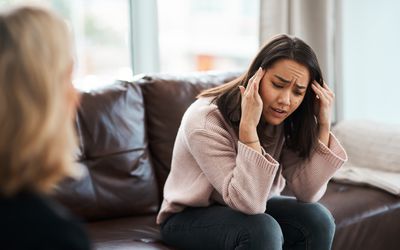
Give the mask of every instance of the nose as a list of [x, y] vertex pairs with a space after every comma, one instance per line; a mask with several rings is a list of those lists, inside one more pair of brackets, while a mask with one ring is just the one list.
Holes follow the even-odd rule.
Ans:
[[278, 102], [280, 105], [289, 106], [290, 104], [290, 91], [286, 90], [287, 91], [282, 91], [280, 95], [279, 96]]

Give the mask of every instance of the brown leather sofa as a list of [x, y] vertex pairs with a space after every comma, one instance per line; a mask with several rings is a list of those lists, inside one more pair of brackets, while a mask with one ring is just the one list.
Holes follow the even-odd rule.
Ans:
[[[202, 90], [230, 80], [239, 75], [235, 72], [208, 72], [183, 75], [150, 75], [142, 76], [131, 82], [119, 81], [107, 87], [82, 93], [81, 105], [76, 118], [76, 126], [79, 137], [80, 146], [78, 163], [86, 173], [80, 181], [66, 180], [57, 190], [55, 197], [76, 214], [84, 220], [95, 249], [172, 249], [161, 242], [158, 226], [154, 222], [162, 197], [163, 185], [169, 171], [173, 144], [182, 115], [188, 106], [195, 100], [195, 96]], [[325, 195], [321, 201], [332, 213], [336, 221], [337, 226], [333, 249], [338, 250], [375, 250], [380, 249], [391, 250], [400, 249], [400, 198], [374, 188], [348, 185], [331, 182]]]

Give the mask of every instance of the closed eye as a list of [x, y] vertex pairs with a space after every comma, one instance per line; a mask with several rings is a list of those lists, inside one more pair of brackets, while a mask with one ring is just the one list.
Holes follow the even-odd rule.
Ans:
[[[276, 88], [281, 89], [285, 87], [276, 83], [272, 82], [273, 86]], [[298, 91], [294, 91], [294, 94], [297, 96], [301, 96], [305, 93]]]
[[277, 84], [273, 82], [272, 81], [273, 86], [277, 88], [283, 88], [284, 86]]

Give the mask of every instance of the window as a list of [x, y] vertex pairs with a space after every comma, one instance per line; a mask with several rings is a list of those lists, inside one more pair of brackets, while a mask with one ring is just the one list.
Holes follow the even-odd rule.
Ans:
[[248, 68], [250, 61], [258, 51], [259, 45], [258, 32], [259, 34], [259, 0], [158, 0], [159, 41], [160, 53], [160, 71], [167, 71], [235, 70]]
[[365, 119], [385, 122], [390, 123], [400, 123], [399, 98], [400, 88], [400, 84], [397, 74], [399, 71], [398, 61], [400, 57], [400, 48], [397, 43], [400, 39], [400, 33], [398, 26], [400, 19], [398, 12], [400, 8], [400, 2], [388, 0], [379, 1], [369, 0], [355, 0], [353, 1], [342, 1], [342, 18], [343, 34], [342, 32], [343, 81], [342, 85], [343, 91], [343, 113], [344, 119]]
[[[123, 79], [131, 78], [132, 74], [165, 71], [233, 70], [243, 70], [248, 67], [259, 48], [259, 0], [117, 0], [113, 1], [105, 0], [31, 0], [27, 2], [40, 2], [49, 5], [66, 19], [73, 31], [76, 48], [76, 60], [74, 82], [77, 86], [90, 88], [95, 85], [109, 82], [117, 78]], [[0, 7], [10, 3], [25, 2], [24, 0], [0, 0]], [[133, 43], [129, 43], [132, 36]]]
[[[87, 87], [103, 83], [107, 83], [118, 78], [126, 78], [132, 75], [131, 67], [129, 39], [129, 3], [125, 0], [117, 0], [113, 1], [105, 0], [40, 0], [27, 2], [37, 2], [49, 5], [57, 12], [66, 19], [72, 29], [76, 48], [75, 71], [74, 81], [75, 85]], [[28, 1], [14, 0], [0, 0], [0, 8], [6, 4], [24, 2]]]

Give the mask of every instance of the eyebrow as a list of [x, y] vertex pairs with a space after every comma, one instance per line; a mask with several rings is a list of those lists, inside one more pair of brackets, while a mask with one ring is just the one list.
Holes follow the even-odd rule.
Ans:
[[[291, 81], [284, 78], [278, 75], [274, 74], [274, 76], [284, 83], [287, 84], [291, 82]], [[296, 83], [296, 87], [299, 89], [306, 89], [306, 86], [299, 84]]]

